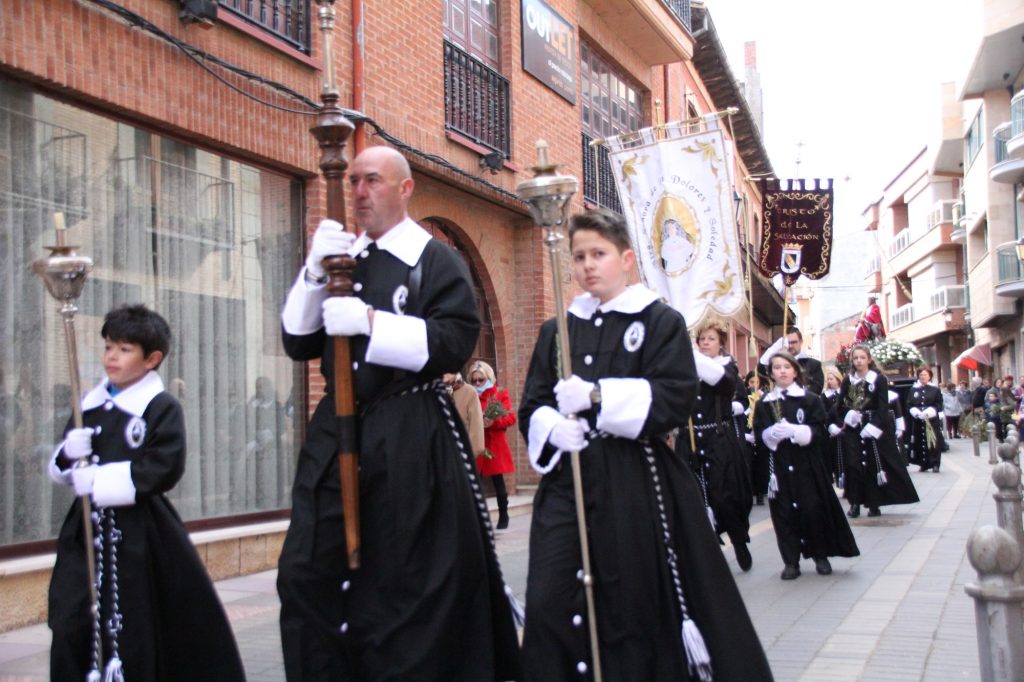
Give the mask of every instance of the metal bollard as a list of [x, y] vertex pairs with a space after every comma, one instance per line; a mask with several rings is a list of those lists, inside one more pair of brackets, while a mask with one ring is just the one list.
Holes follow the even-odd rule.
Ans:
[[980, 457], [980, 450], [981, 428], [980, 422], [975, 418], [970, 428], [973, 451], [975, 457]]
[[972, 531], [967, 544], [968, 557], [978, 574], [978, 583], [967, 583], [964, 590], [975, 600], [976, 628], [982, 682], [1012, 682], [1024, 680], [1024, 638], [1020, 634], [1024, 625], [1024, 585], [1021, 581], [1024, 576], [1024, 527], [1021, 520], [1020, 470], [1011, 462], [1017, 446], [1005, 444], [998, 449], [1003, 461], [994, 468], [991, 478], [999, 490], [995, 495], [999, 526], [985, 526]]
[[989, 451], [989, 459], [988, 463], [993, 465], [998, 463], [997, 454], [996, 455], [997, 442], [995, 433], [997, 428], [993, 422], [987, 422], [986, 426], [987, 432]]

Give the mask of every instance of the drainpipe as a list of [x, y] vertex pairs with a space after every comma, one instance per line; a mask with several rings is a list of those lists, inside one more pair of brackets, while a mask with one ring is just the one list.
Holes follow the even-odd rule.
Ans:
[[669, 110], [670, 105], [669, 96], [669, 64], [663, 64], [663, 97], [665, 104], [665, 110], [664, 123], [667, 123], [671, 120]]
[[[351, 0], [352, 57], [353, 61], [352, 76], [352, 82], [353, 94], [352, 107], [356, 112], [364, 113], [364, 31], [363, 0]], [[365, 126], [363, 122], [356, 122], [353, 137], [354, 151], [353, 158], [361, 152], [366, 146], [366, 137]]]

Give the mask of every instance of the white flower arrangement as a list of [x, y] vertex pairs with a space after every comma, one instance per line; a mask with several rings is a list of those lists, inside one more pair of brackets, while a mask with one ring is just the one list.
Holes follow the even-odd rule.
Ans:
[[889, 338], [871, 341], [867, 345], [875, 362], [881, 366], [908, 364], [915, 366], [924, 364], [924, 359], [914, 344], [889, 337]]

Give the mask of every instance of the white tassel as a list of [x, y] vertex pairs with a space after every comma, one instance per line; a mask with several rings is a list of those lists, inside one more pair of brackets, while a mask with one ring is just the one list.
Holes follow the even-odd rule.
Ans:
[[716, 530], [716, 521], [715, 516], [713, 510], [709, 505], [705, 507], [708, 519], [713, 531]]
[[845, 489], [845, 473], [839, 475], [838, 479], [837, 486], [840, 489]]
[[106, 667], [103, 678], [103, 682], [125, 682], [122, 662], [120, 658], [115, 656], [116, 657], [111, 658]]
[[878, 486], [885, 486], [888, 482], [886, 473], [884, 470], [877, 473], [877, 482]]
[[507, 584], [504, 589], [512, 611], [514, 621], [517, 627], [525, 627], [525, 611], [523, 605], [519, 602], [511, 588]]
[[768, 495], [769, 499], [774, 499], [779, 490], [778, 480], [776, 474], [772, 473], [769, 480], [768, 487]]
[[101, 674], [99, 670], [93, 669], [88, 673], [86, 678], [86, 682], [101, 682]]
[[682, 633], [682, 638], [688, 662], [689, 672], [703, 682], [712, 682], [712, 675], [710, 655], [700, 632], [695, 622], [689, 618], [683, 620]]

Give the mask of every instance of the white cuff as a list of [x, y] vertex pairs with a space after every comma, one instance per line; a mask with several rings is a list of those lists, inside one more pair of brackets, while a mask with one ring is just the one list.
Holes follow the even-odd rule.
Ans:
[[895, 420], [895, 427], [896, 431], [901, 432], [905, 431], [905, 421], [903, 417], [900, 417]]
[[694, 355], [698, 375], [701, 381], [713, 386], [717, 384], [722, 378], [725, 372], [724, 367], [711, 358], [697, 352]]
[[93, 485], [92, 498], [96, 505], [107, 507], [129, 506], [135, 504], [136, 489], [131, 477], [131, 463], [126, 461], [98, 466]]
[[58, 457], [63, 449], [65, 441], [61, 441], [56, 447], [49, 462], [48, 468], [48, 472], [51, 478], [55, 483], [67, 485], [73, 485], [71, 474], [71, 467], [65, 470], [61, 470], [56, 463]]
[[731, 405], [732, 409], [732, 413], [734, 417], [741, 416], [745, 414], [745, 410], [743, 404], [738, 401], [732, 401]]
[[762, 433], [762, 440], [766, 447], [773, 452], [777, 450], [777, 447], [780, 441], [774, 438], [771, 434], [772, 430], [772, 426], [768, 426]]
[[830, 424], [828, 427], [828, 431], [830, 435], [834, 437], [839, 435], [843, 431], [838, 425], [834, 424]]
[[416, 372], [420, 371], [425, 365], [429, 358], [426, 323], [422, 318], [375, 310], [373, 314], [373, 326], [366, 354], [365, 361], [380, 365]]
[[866, 423], [862, 429], [862, 432], [866, 432], [868, 434], [873, 438], [878, 439], [883, 433], [881, 429], [875, 425], [870, 423]]
[[806, 446], [811, 442], [812, 432], [809, 425], [803, 424], [805, 425], [793, 425], [793, 434], [790, 440], [796, 444], [802, 446]]
[[281, 316], [283, 328], [288, 333], [297, 336], [311, 334], [322, 328], [322, 304], [327, 296], [326, 285], [311, 285], [305, 278], [306, 270], [304, 266], [288, 294]]
[[[770, 346], [766, 350], [759, 360], [759, 363], [767, 366], [773, 354], [783, 349], [785, 337], [780, 337]], [[772, 368], [768, 367], [769, 371]]]
[[596, 424], [597, 429], [613, 435], [635, 440], [640, 434], [648, 415], [652, 401], [652, 392], [649, 380], [638, 378], [607, 378], [599, 380], [602, 401]]
[[548, 406], [540, 406], [531, 416], [528, 431], [528, 453], [530, 462], [534, 469], [540, 473], [545, 474], [552, 470], [560, 459], [561, 451], [557, 451], [546, 465], [538, 464], [549, 436], [555, 424], [561, 422], [564, 418], [555, 408]]

